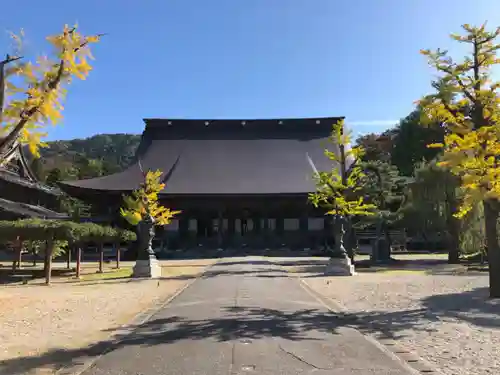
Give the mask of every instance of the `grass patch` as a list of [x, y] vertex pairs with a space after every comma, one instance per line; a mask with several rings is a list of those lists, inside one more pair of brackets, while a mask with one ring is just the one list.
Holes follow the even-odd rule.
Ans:
[[132, 276], [132, 268], [128, 267], [123, 268], [103, 270], [105, 271], [102, 273], [94, 272], [96, 273], [87, 273], [81, 275], [81, 281], [87, 281], [104, 280], [109, 279], [128, 278]]
[[[103, 273], [98, 273], [96, 267], [82, 268], [81, 281], [93, 281], [115, 279], [123, 279], [132, 277], [133, 267], [122, 267], [119, 269], [107, 269], [105, 268]], [[196, 277], [207, 265], [177, 265], [173, 266], [169, 265], [162, 265], [162, 277], [169, 278], [183, 277], [185, 278]]]
[[[76, 263], [72, 262], [70, 268], [68, 269], [65, 262], [54, 262], [52, 272], [52, 283], [61, 283], [96, 282], [111, 280], [125, 280], [132, 277], [134, 262], [127, 261], [121, 263], [120, 269], [115, 268], [115, 262], [105, 262], [103, 266], [103, 273], [98, 273], [99, 267], [98, 262], [82, 262], [81, 267], [81, 275], [79, 279], [75, 279], [76, 269]], [[31, 285], [36, 285], [44, 283], [45, 273], [43, 269], [43, 263], [39, 263], [34, 267], [31, 262], [23, 262], [22, 268], [12, 272], [12, 262], [0, 262], [0, 285], [19, 284], [27, 283]], [[195, 261], [169, 261], [161, 263], [162, 269], [162, 277], [166, 279], [188, 279], [196, 277], [203, 272], [206, 267], [214, 263], [214, 260], [199, 260]]]

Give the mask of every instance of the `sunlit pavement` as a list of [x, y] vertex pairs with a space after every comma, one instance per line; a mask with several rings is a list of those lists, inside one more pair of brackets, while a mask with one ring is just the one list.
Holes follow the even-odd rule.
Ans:
[[339, 318], [300, 286], [298, 279], [288, 277], [278, 258], [250, 257], [222, 260], [169, 304], [107, 354], [98, 359], [84, 375], [115, 375], [204, 374], [208, 375], [237, 374], [410, 374], [406, 366], [357, 331], [346, 326], [346, 322]]

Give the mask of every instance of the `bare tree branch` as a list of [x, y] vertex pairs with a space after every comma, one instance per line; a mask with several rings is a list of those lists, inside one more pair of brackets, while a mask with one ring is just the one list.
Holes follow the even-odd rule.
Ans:
[[5, 98], [5, 66], [10, 63], [18, 60], [22, 58], [22, 56], [12, 57], [11, 56], [7, 54], [5, 59], [4, 60], [0, 62], [0, 125], [1, 125], [3, 114]]

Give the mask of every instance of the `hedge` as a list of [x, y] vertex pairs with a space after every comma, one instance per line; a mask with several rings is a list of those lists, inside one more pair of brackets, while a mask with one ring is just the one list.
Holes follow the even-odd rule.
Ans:
[[47, 240], [64, 241], [71, 243], [96, 242], [128, 242], [136, 240], [136, 233], [126, 230], [99, 225], [92, 223], [78, 223], [67, 221], [35, 219], [25, 219], [14, 221], [0, 221], [0, 242], [14, 241], [20, 238], [23, 240], [39, 240], [43, 241]]

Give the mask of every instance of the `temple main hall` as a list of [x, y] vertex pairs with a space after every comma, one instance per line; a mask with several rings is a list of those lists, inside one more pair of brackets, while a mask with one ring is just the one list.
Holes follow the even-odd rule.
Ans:
[[163, 172], [162, 180], [166, 185], [160, 196], [161, 203], [182, 213], [165, 228], [158, 228], [157, 237], [168, 242], [169, 248], [184, 249], [202, 246], [209, 248], [274, 248], [278, 247], [299, 248], [313, 248], [325, 245], [332, 233], [330, 220], [321, 209], [314, 208], [308, 201], [308, 194], [315, 190], [314, 172], [336, 168], [324, 154], [325, 148], [337, 148], [328, 141], [332, 127], [341, 117], [311, 118], [243, 120], [144, 119], [145, 127], [134, 164], [119, 173], [85, 180], [60, 182], [60, 187], [69, 194], [91, 204], [94, 216], [110, 222], [120, 223], [119, 208], [122, 204], [123, 196], [138, 187], [142, 180], [142, 170], [159, 169]]

